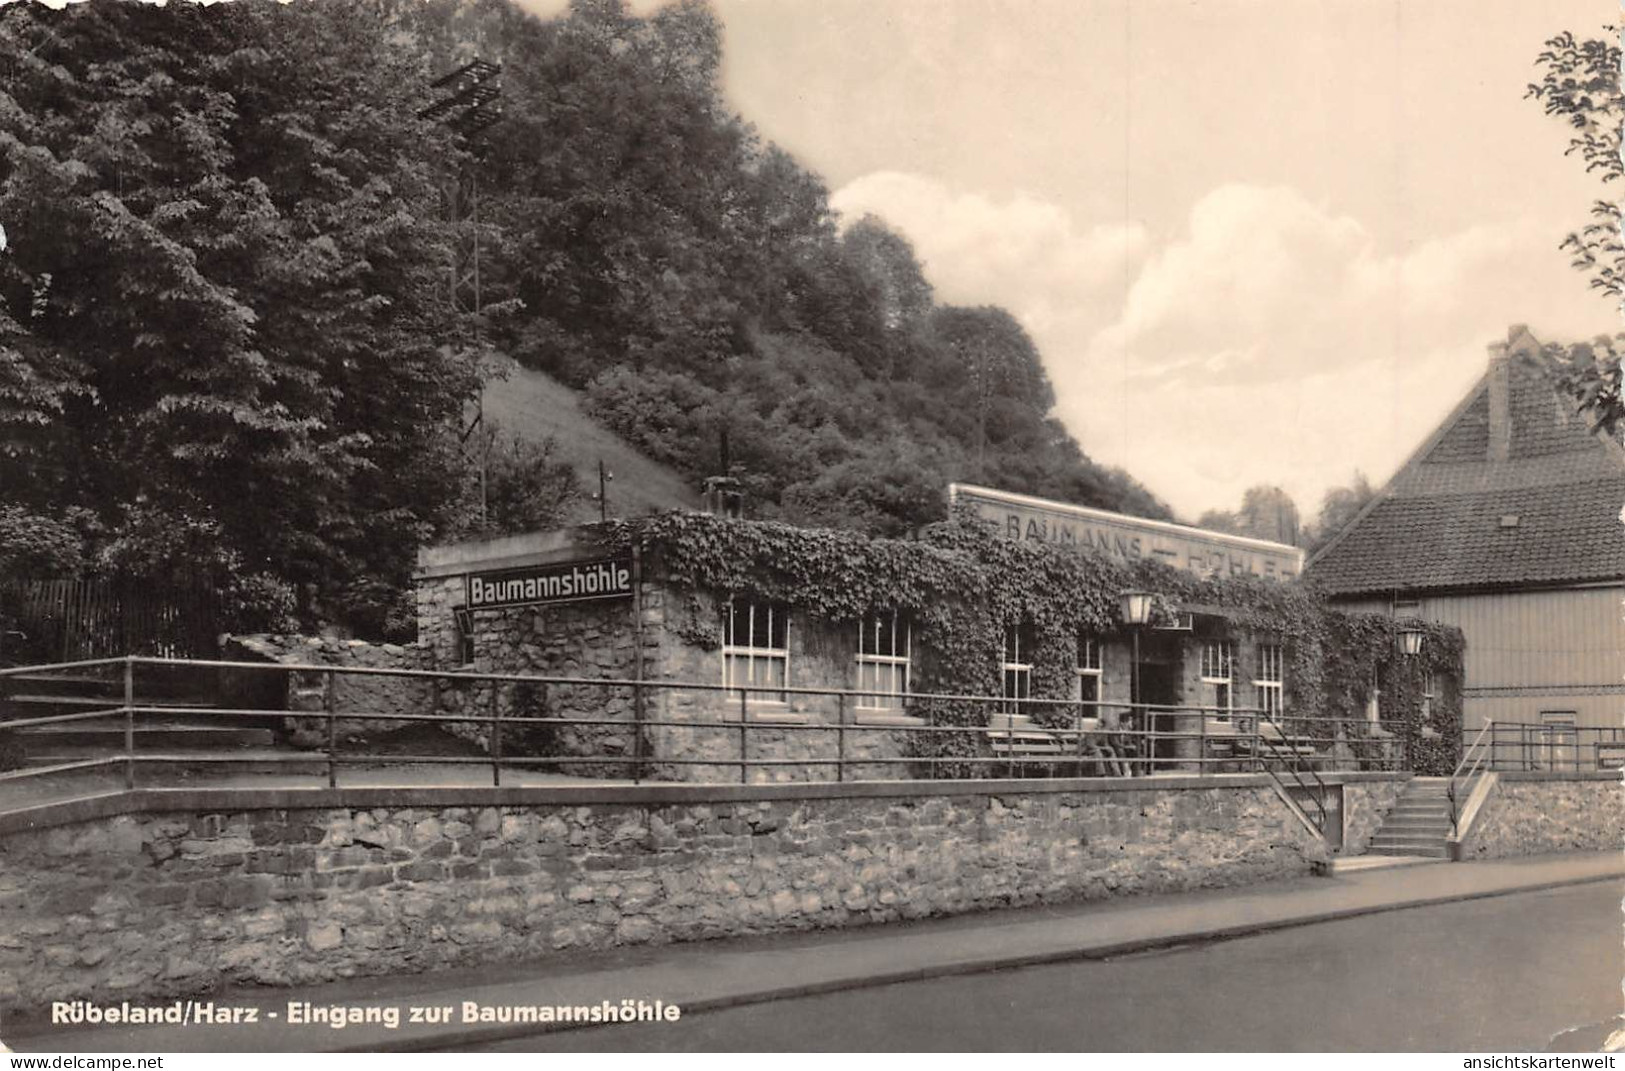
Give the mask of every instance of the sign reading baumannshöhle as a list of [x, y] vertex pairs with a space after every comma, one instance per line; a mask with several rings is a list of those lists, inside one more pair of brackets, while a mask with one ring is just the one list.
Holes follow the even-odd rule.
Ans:
[[474, 574], [467, 576], [468, 594], [467, 605], [473, 610], [631, 596], [633, 591], [631, 559], [611, 559], [594, 561], [556, 563]]
[[1304, 550], [1285, 544], [1157, 521], [1002, 491], [958, 483], [950, 485], [950, 499], [971, 506], [1006, 539], [1071, 546], [1129, 560], [1151, 559], [1203, 575], [1252, 575], [1279, 579], [1298, 575], [1304, 566]]

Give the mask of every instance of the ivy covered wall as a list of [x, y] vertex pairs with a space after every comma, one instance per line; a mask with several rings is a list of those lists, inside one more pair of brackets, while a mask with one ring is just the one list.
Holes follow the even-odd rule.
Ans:
[[[739, 596], [779, 603], [824, 622], [853, 622], [872, 614], [900, 612], [912, 619], [916, 659], [912, 690], [920, 693], [999, 695], [1003, 638], [1009, 625], [1026, 624], [1034, 638], [1032, 696], [1065, 699], [1073, 686], [1077, 636], [1122, 634], [1117, 597], [1126, 589], [1156, 592], [1155, 614], [1166, 622], [1181, 607], [1200, 606], [1226, 621], [1239, 635], [1268, 637], [1285, 649], [1287, 706], [1296, 712], [1362, 719], [1373, 687], [1380, 689], [1383, 727], [1402, 741], [1419, 773], [1448, 773], [1455, 762], [1460, 738], [1461, 633], [1453, 628], [1425, 624], [1421, 655], [1400, 654], [1397, 622], [1384, 615], [1337, 612], [1306, 584], [1244, 577], [1206, 578], [1152, 561], [1127, 563], [1077, 550], [1001, 539], [983, 524], [964, 516], [923, 530], [917, 540], [874, 539], [852, 532], [727, 519], [705, 514], [671, 513], [601, 526], [597, 535], [611, 553], [639, 549], [651, 577], [660, 579], [672, 596], [688, 592], [687, 607], [674, 607], [668, 623], [685, 642], [714, 649], [720, 638], [715, 613], [697, 595]], [[942, 725], [985, 723], [986, 706], [916, 700], [915, 711]], [[1423, 733], [1423, 692], [1429, 678], [1435, 690], [1428, 704], [1429, 733]], [[975, 737], [959, 735], [963, 746], [975, 746]]]

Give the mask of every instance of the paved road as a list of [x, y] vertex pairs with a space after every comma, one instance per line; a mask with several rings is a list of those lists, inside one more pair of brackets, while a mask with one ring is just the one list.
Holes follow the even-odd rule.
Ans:
[[1107, 961], [1088, 961], [894, 985], [691, 1015], [676, 1024], [611, 1027], [536, 1036], [491, 1046], [487, 1051], [932, 1050], [1263, 1051], [1595, 1051], [1619, 1025], [1625, 958], [1618, 883], [1602, 883], [1386, 913]]

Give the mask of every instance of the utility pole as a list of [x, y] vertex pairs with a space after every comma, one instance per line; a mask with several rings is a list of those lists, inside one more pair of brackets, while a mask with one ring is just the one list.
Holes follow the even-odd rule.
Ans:
[[[477, 360], [483, 359], [478, 159], [462, 170], [448, 199], [456, 242], [451, 263], [451, 295], [453, 306], [471, 326], [471, 349]], [[467, 148], [477, 156], [478, 136], [501, 118], [500, 66], [477, 58], [432, 82], [430, 88], [447, 94], [418, 112], [418, 118], [441, 122], [456, 133]], [[487, 522], [490, 439], [482, 435], [475, 447], [480, 486], [480, 522], [482, 530]], [[473, 415], [461, 432], [460, 441], [466, 449], [475, 431], [483, 426], [483, 373]]]
[[607, 470], [601, 458], [598, 462], [598, 471], [599, 489], [596, 495], [600, 508], [600, 523], [607, 522], [607, 483], [614, 479], [613, 473]]

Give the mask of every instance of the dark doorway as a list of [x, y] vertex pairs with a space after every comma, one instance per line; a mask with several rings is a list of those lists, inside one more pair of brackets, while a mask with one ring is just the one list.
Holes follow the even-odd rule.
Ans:
[[[1179, 665], [1165, 662], [1140, 662], [1136, 676], [1138, 683], [1138, 694], [1132, 694], [1132, 702], [1154, 706], [1176, 706], [1180, 701]], [[1176, 714], [1172, 711], [1151, 711], [1150, 728], [1157, 732], [1175, 732], [1177, 727]], [[1158, 760], [1171, 760], [1176, 758], [1178, 739], [1158, 738], [1153, 741], [1152, 756]], [[1152, 768], [1167, 768], [1167, 763], [1159, 761]], [[1135, 691], [1131, 682], [1131, 694]]]

